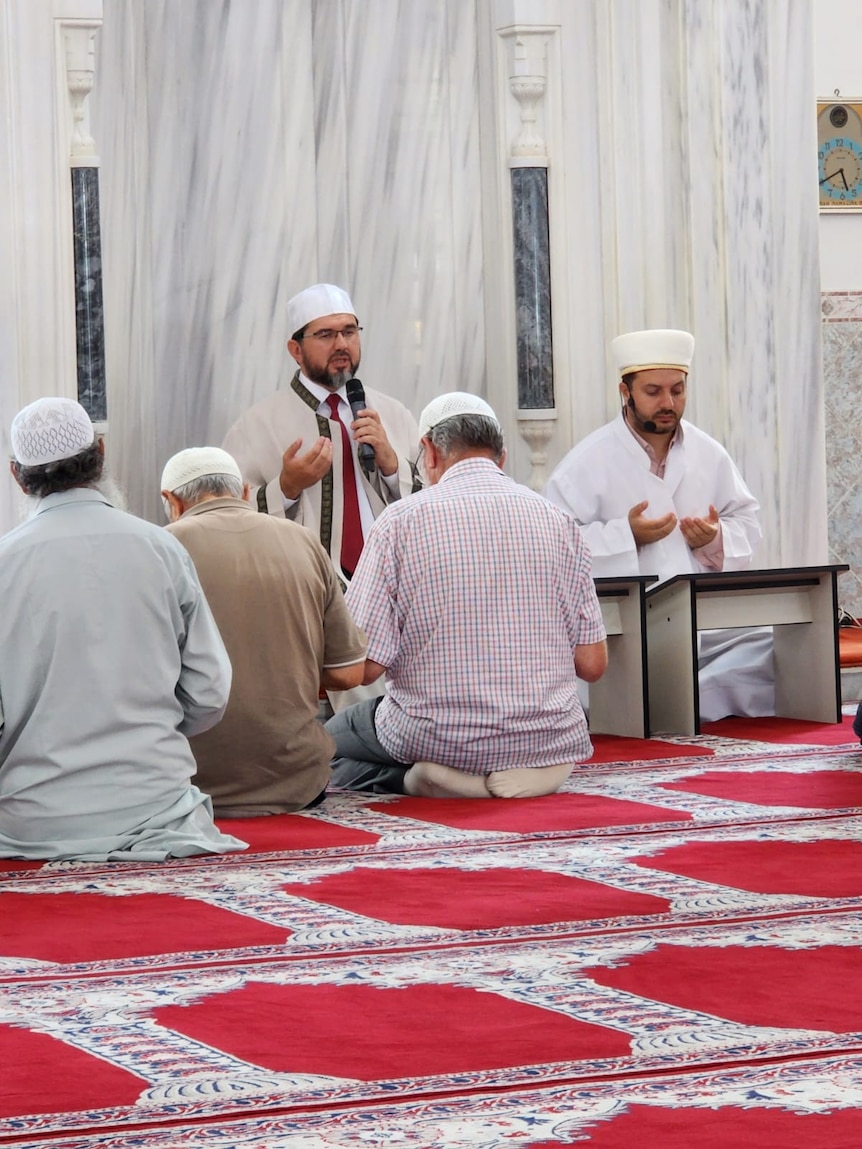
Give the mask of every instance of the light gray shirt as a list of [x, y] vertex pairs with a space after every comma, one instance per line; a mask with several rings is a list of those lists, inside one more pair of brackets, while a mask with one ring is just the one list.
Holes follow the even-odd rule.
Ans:
[[55, 857], [158, 857], [241, 848], [237, 840], [220, 834], [212, 824], [207, 799], [189, 783], [196, 767], [186, 736], [208, 729], [219, 720], [229, 699], [231, 665], [187, 552], [168, 532], [112, 507], [96, 489], [80, 488], [43, 498], [34, 517], [0, 539], [0, 847], [0, 856]]

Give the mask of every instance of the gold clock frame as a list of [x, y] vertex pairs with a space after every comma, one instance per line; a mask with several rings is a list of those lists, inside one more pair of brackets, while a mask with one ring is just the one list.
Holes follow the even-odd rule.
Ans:
[[[818, 155], [825, 142], [843, 137], [843, 133], [862, 149], [862, 97], [845, 98], [837, 94], [828, 99], [818, 99], [816, 103], [817, 113], [817, 135]], [[819, 203], [819, 211], [826, 213], [862, 213], [862, 195], [858, 200], [840, 201], [825, 198], [818, 183]], [[851, 121], [855, 115], [859, 123], [846, 128], [837, 128], [830, 124], [825, 112], [836, 106], [843, 106], [851, 111]], [[818, 157], [818, 182], [820, 174], [820, 166]]]

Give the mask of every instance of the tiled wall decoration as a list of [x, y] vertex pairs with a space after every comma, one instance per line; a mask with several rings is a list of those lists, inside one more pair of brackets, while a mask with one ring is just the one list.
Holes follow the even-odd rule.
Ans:
[[862, 417], [862, 292], [829, 292], [822, 295], [822, 328], [826, 429], [828, 514], [830, 561], [850, 563], [852, 570], [839, 578], [839, 604], [855, 618], [862, 618]]

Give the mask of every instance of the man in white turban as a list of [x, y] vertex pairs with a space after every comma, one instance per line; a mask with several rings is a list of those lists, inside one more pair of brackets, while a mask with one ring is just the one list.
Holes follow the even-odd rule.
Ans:
[[[581, 526], [593, 557], [593, 576], [654, 575], [663, 580], [681, 573], [740, 570], [749, 567], [762, 535], [758, 520], [759, 506], [724, 446], [683, 418], [694, 340], [687, 331], [661, 329], [632, 332], [617, 337], [610, 345], [619, 380], [621, 411], [614, 420], [584, 438], [564, 457], [550, 477], [544, 493], [555, 504], [570, 512]], [[771, 633], [762, 633], [741, 652], [733, 653], [737, 641], [732, 632], [716, 632], [715, 637], [701, 637], [700, 720], [711, 721], [729, 714], [761, 715], [774, 713]]]
[[353, 303], [344, 289], [324, 282], [301, 291], [287, 303], [288, 350], [298, 366], [289, 388], [278, 390], [245, 412], [230, 429], [222, 445], [237, 461], [245, 479], [251, 486], [251, 501], [258, 510], [296, 521], [316, 532], [344, 582], [349, 582], [373, 521], [387, 505], [412, 492], [419, 485], [412, 462], [418, 453], [418, 430], [414, 418], [400, 402], [370, 388], [360, 388], [360, 400], [354, 398], [361, 351], [361, 329]]
[[185, 546], [193, 560], [231, 659], [234, 680], [227, 710], [220, 725], [191, 739], [198, 770], [195, 782], [212, 797], [217, 816], [234, 817], [296, 811], [322, 802], [329, 778], [334, 742], [318, 720], [320, 687], [341, 691], [361, 684], [365, 668], [365, 640], [349, 613], [333, 567], [316, 535], [300, 525], [256, 512], [248, 503], [248, 488], [233, 457], [218, 447], [184, 449], [166, 462], [160, 486], [171, 522], [167, 529]]
[[113, 507], [98, 489], [105, 449], [83, 407], [67, 398], [43, 398], [19, 411], [11, 426], [12, 474], [24, 492], [38, 500], [34, 516], [0, 540], [0, 854], [0, 858], [146, 860], [243, 849], [246, 844], [214, 827], [210, 800], [190, 782], [195, 766], [187, 737], [218, 723], [227, 702], [232, 677], [229, 660], [187, 552], [167, 532]]

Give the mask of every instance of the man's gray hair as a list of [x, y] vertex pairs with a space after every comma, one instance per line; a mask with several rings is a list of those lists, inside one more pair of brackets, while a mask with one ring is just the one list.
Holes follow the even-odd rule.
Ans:
[[463, 414], [448, 417], [430, 429], [428, 437], [440, 454], [445, 457], [467, 451], [488, 451], [498, 463], [504, 453], [504, 442], [502, 429], [496, 420], [484, 415], [472, 414]]
[[185, 505], [190, 506], [195, 504], [205, 497], [229, 497], [242, 498], [244, 493], [244, 485], [242, 481], [233, 476], [225, 474], [202, 475], [177, 488], [173, 492]]

